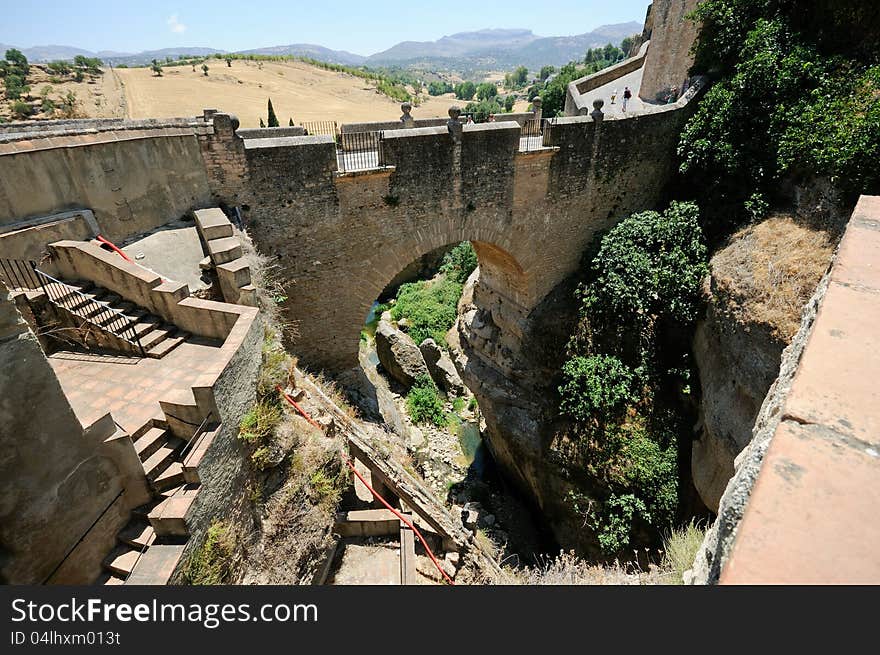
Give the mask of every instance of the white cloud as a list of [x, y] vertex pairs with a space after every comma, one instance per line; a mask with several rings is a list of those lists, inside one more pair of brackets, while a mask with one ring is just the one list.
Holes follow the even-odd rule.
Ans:
[[169, 17], [166, 21], [168, 25], [171, 32], [181, 34], [185, 32], [188, 27], [184, 24], [180, 23], [178, 19], [178, 14], [175, 13]]

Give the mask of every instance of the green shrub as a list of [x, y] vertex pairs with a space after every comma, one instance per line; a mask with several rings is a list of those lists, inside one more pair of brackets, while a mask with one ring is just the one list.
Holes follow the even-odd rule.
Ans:
[[430, 376], [422, 375], [415, 382], [406, 397], [407, 412], [414, 423], [419, 424], [432, 424], [438, 427], [444, 427], [447, 423], [447, 418], [443, 411], [443, 402], [440, 396], [439, 391]]
[[206, 538], [202, 546], [194, 551], [187, 563], [183, 573], [184, 582], [191, 585], [218, 585], [228, 583], [232, 570], [232, 560], [234, 553], [236, 541], [234, 536], [225, 522], [213, 522], [207, 532]]
[[18, 119], [24, 119], [30, 116], [32, 112], [32, 107], [28, 103], [18, 100], [12, 103], [11, 110], [14, 117]]
[[454, 323], [457, 315], [457, 304], [462, 292], [462, 284], [449, 279], [441, 278], [434, 280], [403, 284], [399, 289], [395, 305], [391, 309], [392, 318], [396, 321], [405, 318], [411, 323], [407, 331], [417, 344], [428, 338], [432, 338], [439, 344], [445, 344], [445, 335]]
[[279, 404], [266, 400], [260, 400], [242, 419], [240, 425], [240, 438], [249, 443], [260, 445], [269, 438], [282, 419], [282, 412]]
[[592, 263], [595, 280], [582, 289], [583, 310], [592, 318], [608, 324], [643, 325], [654, 317], [663, 317], [686, 325], [697, 319], [702, 281], [708, 272], [707, 253], [698, 219], [699, 211], [695, 203], [673, 203], [663, 214], [653, 211], [636, 214], [620, 222], [602, 239], [600, 249]]
[[567, 361], [563, 367], [563, 384], [559, 389], [562, 400], [560, 407], [563, 412], [578, 421], [588, 421], [594, 418], [604, 421], [620, 413], [628, 403], [635, 400], [634, 388], [636, 377], [632, 370], [615, 357], [607, 354], [587, 357], [577, 356]]
[[463, 284], [477, 267], [478, 261], [476, 253], [471, 243], [466, 241], [459, 244], [446, 254], [441, 263], [440, 272], [453, 281]]
[[860, 193], [880, 193], [880, 172], [874, 163], [880, 151], [880, 47], [876, 38], [878, 12], [866, 4], [848, 0], [832, 5], [825, 0], [806, 0], [796, 11], [791, 0], [763, 0], [757, 3], [740, 0], [705, 0], [694, 13], [704, 23], [696, 46], [697, 70], [714, 72], [719, 79], [700, 103], [681, 136], [679, 151], [682, 172], [709, 214], [703, 219], [720, 238], [754, 215], [751, 195], [758, 192], [777, 204], [785, 201], [783, 179], [805, 180], [824, 175], [853, 198]]

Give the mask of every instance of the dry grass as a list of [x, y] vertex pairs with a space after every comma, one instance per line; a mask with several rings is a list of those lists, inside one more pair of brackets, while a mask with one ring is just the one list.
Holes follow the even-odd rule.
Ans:
[[[116, 69], [124, 85], [129, 117], [140, 118], [200, 115], [204, 108], [210, 107], [234, 114], [240, 119], [242, 127], [259, 127], [259, 119], [267, 117], [267, 99], [271, 97], [274, 108], [282, 125], [287, 125], [290, 117], [298, 124], [304, 121], [335, 120], [339, 122], [395, 121], [401, 116], [400, 103], [379, 93], [369, 81], [346, 74], [321, 69], [302, 62], [257, 62], [237, 60], [229, 67], [221, 60], [209, 60], [209, 76], [203, 75], [200, 67], [180, 66], [163, 68], [163, 77], [157, 77], [147, 68]], [[458, 103], [451, 94], [438, 97], [423, 97], [423, 103], [414, 109], [413, 116], [417, 118], [446, 117], [449, 106]]]
[[664, 539], [664, 554], [661, 569], [664, 583], [675, 585], [684, 584], [684, 573], [692, 568], [697, 553], [705, 537], [706, 528], [692, 522], [682, 527], [673, 529], [669, 535]]
[[802, 309], [830, 263], [834, 245], [826, 232], [797, 224], [790, 215], [775, 215], [760, 223], [748, 227], [733, 235], [727, 245], [712, 258], [713, 291], [726, 300], [739, 320], [745, 323], [767, 324], [775, 336], [787, 342], [793, 337], [799, 327]]

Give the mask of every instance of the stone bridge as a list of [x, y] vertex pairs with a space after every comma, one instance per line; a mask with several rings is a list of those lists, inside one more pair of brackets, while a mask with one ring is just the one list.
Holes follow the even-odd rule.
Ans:
[[337, 373], [356, 366], [360, 331], [372, 303], [396, 274], [420, 256], [448, 244], [470, 240], [476, 247], [481, 273], [476, 302], [490, 312], [503, 337], [492, 357], [506, 370], [529, 315], [550, 290], [578, 267], [581, 255], [596, 233], [634, 212], [655, 207], [676, 163], [671, 156], [687, 116], [692, 94], [654, 113], [624, 119], [583, 116], [557, 119], [539, 150], [520, 152], [521, 127], [513, 122], [403, 129], [386, 132], [382, 146], [382, 167], [347, 174], [338, 171], [336, 145], [331, 137], [291, 137], [239, 140], [229, 129], [225, 143], [247, 175], [239, 196], [229, 201], [245, 206], [249, 231], [262, 252], [275, 257], [288, 281], [286, 309], [300, 329], [295, 348], [307, 364]]

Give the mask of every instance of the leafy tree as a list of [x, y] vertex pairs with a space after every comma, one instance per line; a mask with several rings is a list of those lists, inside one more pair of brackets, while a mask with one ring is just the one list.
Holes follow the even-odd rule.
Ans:
[[162, 75], [162, 67], [160, 63], [159, 63], [157, 59], [152, 59], [151, 69], [156, 76], [161, 77]]
[[502, 113], [502, 107], [494, 99], [490, 101], [470, 102], [464, 108], [465, 113], [473, 115], [474, 121], [479, 123], [486, 122], [491, 114], [498, 114]]
[[486, 101], [495, 98], [498, 94], [498, 90], [496, 85], [491, 83], [481, 83], [476, 88], [476, 95], [479, 100]]
[[227, 64], [227, 66], [231, 68], [232, 63], [232, 59], [228, 57], [225, 60]]
[[454, 92], [455, 88], [452, 84], [442, 81], [433, 81], [428, 84], [428, 93], [432, 96], [438, 96], [453, 92]]
[[513, 71], [505, 75], [505, 86], [509, 89], [522, 89], [528, 82], [528, 69], [524, 66], [520, 66]]
[[548, 77], [555, 73], [557, 69], [551, 65], [545, 65], [540, 69], [539, 79], [542, 81], [546, 81]]
[[630, 56], [631, 51], [635, 42], [635, 37], [633, 36], [623, 38], [620, 46], [620, 50], [624, 53], [625, 56]]
[[505, 112], [512, 112], [514, 108], [516, 100], [515, 96], [509, 94], [504, 100], [504, 108]]
[[786, 181], [801, 181], [826, 175], [853, 200], [860, 193], [880, 194], [880, 172], [874, 163], [880, 154], [880, 53], [876, 33], [880, 26], [880, 14], [875, 6], [847, 0], [832, 4], [823, 0], [808, 0], [795, 6], [792, 0], [764, 0], [755, 3], [742, 0], [705, 0], [694, 13], [703, 24], [695, 49], [697, 70], [713, 72], [717, 79], [683, 132], [679, 150], [681, 169], [707, 212], [706, 223], [713, 237], [721, 238], [754, 213], [753, 195], [764, 196], [771, 205], [789, 202], [782, 192]]
[[208, 66], [205, 62], [201, 67], [202, 70], [205, 76], [208, 76], [209, 67]]
[[54, 73], [58, 75], [66, 75], [70, 74], [71, 70], [69, 62], [65, 61], [58, 60], [50, 62], [47, 66], [47, 68]]
[[5, 60], [7, 63], [9, 73], [20, 75], [25, 80], [29, 72], [29, 64], [27, 59], [23, 53], [20, 50], [12, 48], [5, 51]]
[[464, 283], [476, 268], [478, 264], [477, 255], [471, 243], [467, 241], [461, 243], [456, 246], [443, 257], [440, 268], [440, 272], [444, 274], [449, 279], [455, 282]]
[[271, 99], [270, 97], [268, 100], [268, 118], [267, 120], [269, 128], [279, 127], [280, 125], [274, 110]]
[[474, 98], [476, 91], [476, 85], [472, 82], [466, 81], [459, 84], [455, 87], [455, 94], [458, 99], [463, 100], [471, 100]]
[[98, 58], [92, 58], [81, 55], [75, 55], [73, 63], [74, 67], [80, 70], [93, 74], [97, 74], [101, 72], [101, 67], [103, 64], [102, 60]]

